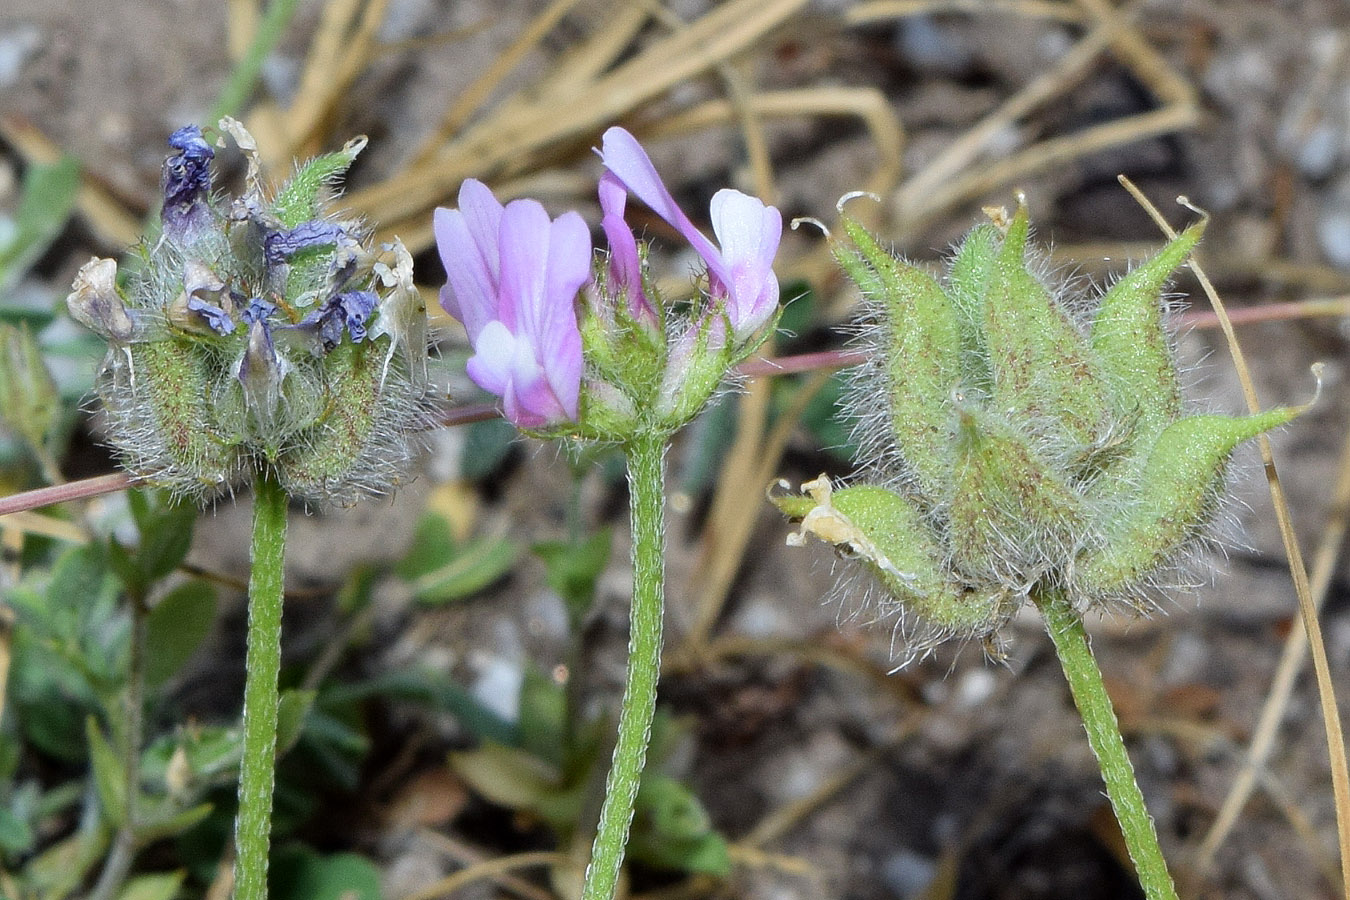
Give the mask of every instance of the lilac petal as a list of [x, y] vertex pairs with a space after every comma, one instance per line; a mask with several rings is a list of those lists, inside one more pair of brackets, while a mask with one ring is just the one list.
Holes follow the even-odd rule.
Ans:
[[545, 318], [548, 245], [551, 230], [549, 216], [541, 204], [532, 200], [515, 200], [505, 206], [500, 227], [500, 274], [498, 318], [513, 333], [537, 339], [546, 332]]
[[498, 246], [502, 208], [484, 184], [472, 179], [464, 181], [459, 193], [460, 209], [454, 210], [439, 208], [434, 212], [433, 227], [442, 262], [447, 274], [449, 290], [441, 293], [441, 303], [448, 313], [463, 323], [472, 341], [488, 322], [497, 317], [497, 289], [499, 278]]
[[710, 213], [715, 235], [718, 239], [728, 276], [725, 286], [729, 295], [728, 313], [734, 329], [742, 336], [756, 329], [767, 320], [778, 300], [778, 282], [772, 267], [781, 238], [782, 224], [780, 211], [756, 198], [731, 189], [718, 190], [712, 199]]
[[655, 322], [657, 317], [654, 305], [645, 293], [642, 281], [641, 261], [635, 236], [625, 220], [616, 216], [605, 216], [601, 224], [610, 248], [609, 268], [611, 285], [622, 289], [627, 300], [629, 314], [635, 319]]
[[627, 299], [629, 313], [633, 318], [654, 323], [658, 320], [654, 305], [646, 295], [642, 282], [641, 260], [635, 235], [623, 217], [626, 205], [627, 190], [612, 172], [605, 171], [600, 178], [598, 188], [599, 200], [603, 215], [601, 226], [604, 231], [610, 248], [609, 267], [611, 290], [616, 286], [622, 289]]
[[532, 378], [526, 378], [523, 373], [513, 376], [512, 389], [507, 393], [515, 412], [517, 424], [529, 428], [535, 428], [575, 419], [575, 414], [567, 412], [543, 372]]
[[241, 319], [247, 324], [251, 325], [265, 320], [278, 309], [275, 304], [260, 298], [250, 298], [241, 315]]
[[482, 256], [477, 250], [465, 218], [459, 210], [437, 208], [434, 213], [433, 228], [447, 281], [439, 296], [440, 303], [447, 313], [464, 324], [471, 341], [475, 340], [482, 329], [496, 314], [496, 281], [490, 277]]
[[576, 419], [578, 412], [579, 392], [583, 363], [582, 344], [576, 316], [576, 299], [580, 290], [590, 279], [593, 250], [588, 227], [579, 214], [568, 211], [550, 225], [544, 307], [539, 318], [544, 330], [535, 340], [543, 369], [557, 399], [569, 418]]
[[194, 296], [189, 296], [186, 305], [187, 309], [199, 315], [208, 327], [221, 336], [232, 334], [235, 329], [235, 323], [224, 309]]
[[628, 131], [616, 126], [607, 130], [602, 137], [601, 157], [604, 164], [628, 189], [678, 231], [696, 250], [716, 277], [725, 279], [721, 253], [694, 225], [678, 206], [660, 178], [644, 149]]
[[471, 379], [484, 390], [499, 396], [504, 396], [510, 381], [513, 360], [516, 352], [516, 337], [501, 323], [493, 320], [484, 327], [474, 345], [475, 354], [468, 362], [466, 369]]
[[615, 217], [622, 219], [626, 208], [627, 189], [613, 172], [606, 171], [601, 176], [598, 183], [598, 195], [602, 213], [604, 218]]
[[459, 209], [466, 218], [469, 230], [474, 238], [476, 248], [482, 256], [487, 272], [494, 283], [499, 277], [498, 237], [503, 210], [503, 206], [484, 183], [476, 179], [467, 179], [462, 183], [458, 196]]

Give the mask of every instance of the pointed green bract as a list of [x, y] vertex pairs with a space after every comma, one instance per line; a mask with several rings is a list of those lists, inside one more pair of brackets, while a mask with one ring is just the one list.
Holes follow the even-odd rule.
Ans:
[[1181, 393], [1169, 335], [1166, 330], [1160, 293], [1168, 279], [1185, 260], [1204, 231], [1204, 221], [1188, 228], [1151, 259], [1127, 273], [1104, 296], [1092, 323], [1091, 340], [1119, 413], [1137, 418], [1135, 428], [1140, 438], [1150, 440], [1180, 414]]
[[989, 367], [989, 355], [984, 333], [984, 304], [999, 246], [998, 229], [990, 223], [974, 227], [965, 237], [951, 263], [948, 279], [948, 295], [957, 318], [961, 336], [963, 378], [969, 387], [988, 393], [992, 387], [992, 374]]
[[[144, 452], [147, 459], [162, 458], [148, 467], [174, 465], [194, 474], [204, 485], [211, 486], [227, 481], [238, 467], [238, 451], [226, 444], [214, 430], [201, 427], [210, 420], [211, 372], [207, 359], [186, 345], [166, 341], [132, 345], [124, 356], [114, 354], [109, 358], [115, 365], [105, 378], [134, 382], [143, 393], [144, 403], [132, 415], [122, 416], [119, 405], [126, 392], [101, 391], [110, 413], [109, 426], [115, 439], [122, 429], [136, 430], [152, 436], [155, 443]], [[157, 471], [147, 471], [151, 478], [161, 474]]]
[[329, 199], [332, 185], [343, 175], [366, 145], [367, 139], [362, 136], [351, 140], [339, 151], [318, 156], [301, 165], [279, 193], [271, 210], [285, 227], [294, 227], [315, 218]]
[[[369, 364], [368, 356], [376, 350], [368, 343], [357, 344], [345, 339], [329, 356], [328, 377], [340, 382], [344, 388], [344, 403], [332, 405], [311, 427], [295, 436], [296, 447], [281, 454], [276, 467], [288, 494], [295, 496], [329, 496], [340, 502], [351, 502], [362, 485], [345, 488], [379, 425], [382, 417], [392, 410], [382, 409], [378, 367]], [[388, 464], [395, 465], [402, 461], [388, 460]]]

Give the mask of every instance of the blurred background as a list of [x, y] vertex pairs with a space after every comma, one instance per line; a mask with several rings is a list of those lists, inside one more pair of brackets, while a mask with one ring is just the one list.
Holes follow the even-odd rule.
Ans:
[[[121, 256], [154, 208], [168, 133], [230, 112], [253, 131], [273, 179], [302, 158], [369, 135], [340, 203], [408, 244], [442, 340], [438, 374], [446, 411], [485, 401], [463, 374], [465, 335], [433, 302], [443, 279], [430, 221], [467, 176], [597, 222], [595, 146], [604, 127], [620, 123], [642, 139], [673, 192], [703, 226], [711, 193], [730, 184], [830, 227], [840, 195], [869, 190], [849, 207], [910, 259], [933, 263], [968, 228], [1024, 190], [1052, 279], [1099, 287], [1162, 244], [1161, 231], [1116, 179], [1125, 173], [1175, 226], [1195, 219], [1178, 194], [1214, 217], [1198, 257], [1231, 311], [1263, 404], [1303, 403], [1313, 391], [1312, 361], [1328, 363], [1319, 405], [1272, 439], [1340, 685], [1350, 659], [1350, 609], [1337, 556], [1350, 497], [1344, 357], [1350, 276], [1350, 9], [1332, 0], [725, 0], [94, 0], [6, 0], [0, 22], [0, 493], [113, 472], [88, 398], [102, 347], [66, 317], [62, 300], [90, 255]], [[644, 898], [951, 900], [1139, 897], [1059, 668], [1034, 613], [1013, 623], [1002, 665], [975, 646], [948, 646], [903, 668], [905, 629], [835, 583], [829, 548], [785, 548], [789, 527], [761, 497], [771, 481], [850, 473], [849, 424], [834, 407], [842, 381], [829, 369], [766, 377], [763, 366], [679, 436], [671, 457], [667, 652], [653, 765], [639, 801], [628, 890]], [[417, 479], [395, 497], [292, 515], [284, 675], [293, 711], [280, 777], [274, 895], [283, 898], [573, 897], [589, 844], [622, 676], [630, 578], [622, 459], [600, 452], [578, 460], [492, 419], [432, 429]], [[247, 498], [184, 514], [151, 495], [119, 493], [2, 519], [0, 672], [9, 678], [0, 730], [0, 897], [225, 898], [247, 562]], [[1259, 457], [1251, 447], [1238, 460], [1212, 577], [1149, 616], [1088, 622], [1163, 841], [1186, 897], [1264, 900], [1337, 896], [1335, 813], [1316, 689], [1301, 663], [1297, 605]], [[834, 269], [818, 229], [786, 232], [778, 268], [788, 309], [766, 355], [843, 349], [857, 296]], [[1244, 404], [1230, 353], [1190, 272], [1175, 287], [1194, 302], [1179, 344], [1197, 407], [1237, 413]], [[129, 706], [144, 709], [140, 818], [115, 789]], [[691, 290], [692, 258], [659, 254], [676, 243], [662, 221], [637, 209], [672, 295]], [[131, 602], [151, 607], [149, 655], [130, 652]], [[147, 583], [134, 592], [111, 544], [133, 547]], [[237, 185], [243, 160], [222, 152], [219, 170]], [[118, 879], [109, 858], [133, 847]]]

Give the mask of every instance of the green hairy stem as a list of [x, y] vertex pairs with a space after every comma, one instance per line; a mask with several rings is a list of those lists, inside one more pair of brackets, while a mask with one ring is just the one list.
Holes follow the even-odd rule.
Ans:
[[1086, 730], [1089, 742], [1099, 764], [1110, 801], [1139, 881], [1148, 900], [1177, 900], [1177, 895], [1157, 838], [1157, 834], [1134, 775], [1114, 710], [1079, 616], [1063, 593], [1047, 591], [1036, 595], [1034, 600], [1041, 611]]
[[642, 434], [632, 439], [627, 448], [635, 586], [632, 604], [627, 679], [620, 715], [618, 733], [595, 841], [582, 892], [582, 900], [611, 900], [615, 896], [655, 711], [661, 651], [664, 601], [664, 463], [665, 439], [663, 435]]
[[266, 900], [267, 880], [278, 721], [278, 680], [280, 667], [287, 495], [270, 473], [255, 482], [245, 690], [243, 718], [244, 733], [236, 837], [237, 856], [235, 900]]

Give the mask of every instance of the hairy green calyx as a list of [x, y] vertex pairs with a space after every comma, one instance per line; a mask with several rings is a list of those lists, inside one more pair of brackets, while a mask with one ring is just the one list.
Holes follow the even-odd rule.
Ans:
[[1297, 416], [1303, 408], [1282, 407], [1253, 416], [1185, 415], [1161, 290], [1203, 233], [1203, 222], [1191, 227], [1104, 293], [1087, 323], [1079, 319], [1080, 302], [1067, 303], [1028, 267], [1028, 215], [1021, 204], [1014, 215], [974, 228], [957, 251], [942, 282], [891, 254], [858, 223], [845, 217], [834, 255], [871, 305], [863, 333], [874, 349], [871, 362], [854, 370], [853, 406], [864, 473], [857, 483], [841, 488], [824, 476], [773, 502], [802, 526], [788, 541], [797, 545], [812, 534], [860, 562], [906, 617], [919, 651], [947, 637], [990, 639], [1033, 592], [1062, 591], [1079, 611], [1109, 603], [1144, 609], [1201, 537], [1222, 494], [1225, 465], [1238, 444]]

